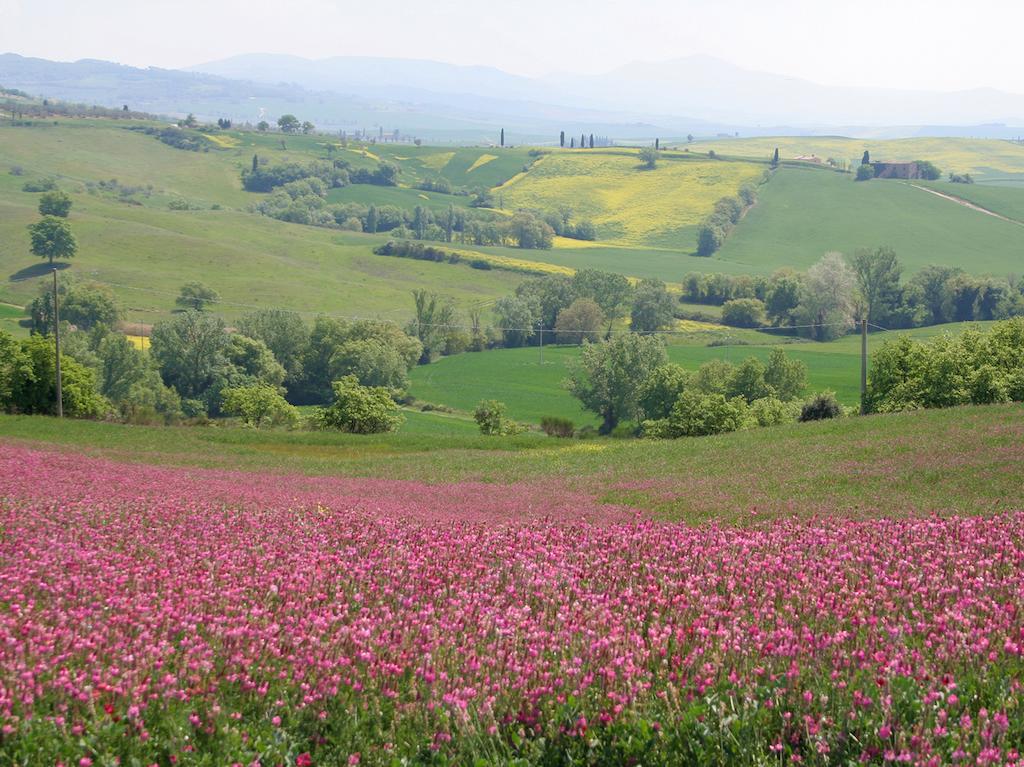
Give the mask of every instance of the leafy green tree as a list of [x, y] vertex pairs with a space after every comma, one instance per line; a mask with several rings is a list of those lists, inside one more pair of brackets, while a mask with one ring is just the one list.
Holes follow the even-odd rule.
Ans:
[[638, 154], [643, 168], [653, 170], [656, 166], [659, 156], [658, 150], [652, 147], [643, 147]]
[[474, 410], [474, 418], [482, 434], [489, 436], [499, 436], [513, 434], [519, 431], [518, 426], [505, 416], [506, 408], [504, 403], [494, 400], [482, 400]]
[[717, 393], [724, 394], [728, 389], [735, 373], [735, 365], [721, 359], [712, 359], [700, 366], [692, 378], [692, 387], [697, 390], [706, 394]]
[[277, 120], [277, 124], [281, 131], [287, 133], [293, 133], [299, 130], [301, 126], [300, 122], [297, 117], [291, 114], [284, 114]]
[[28, 226], [31, 244], [31, 252], [38, 257], [48, 259], [51, 266], [55, 259], [66, 259], [73, 258], [77, 252], [77, 242], [67, 221], [61, 218], [47, 215], [43, 217], [40, 221]]
[[947, 313], [950, 292], [948, 286], [950, 279], [964, 272], [961, 268], [956, 267], [929, 265], [920, 270], [910, 281], [910, 285], [920, 288], [924, 306], [928, 316], [928, 324], [939, 324], [949, 321]]
[[763, 326], [765, 322], [765, 303], [755, 298], [740, 298], [724, 302], [722, 309], [722, 322], [726, 325], [742, 328], [755, 328]]
[[790, 269], [782, 269], [775, 272], [770, 279], [765, 298], [765, 307], [768, 318], [773, 324], [779, 326], [792, 324], [795, 312], [800, 300], [802, 276]]
[[546, 331], [554, 331], [559, 313], [573, 303], [577, 298], [576, 284], [572, 278], [564, 275], [551, 275], [525, 281], [516, 288], [516, 295], [521, 298], [532, 301], [539, 307], [539, 319]]
[[572, 279], [576, 297], [589, 298], [597, 303], [605, 317], [609, 335], [614, 322], [625, 314], [633, 298], [633, 287], [624, 275], [591, 269], [581, 269], [576, 272]]
[[514, 215], [509, 225], [509, 230], [518, 247], [524, 249], [540, 249], [545, 250], [550, 249], [553, 245], [554, 232], [550, 225], [530, 212], [520, 211]]
[[604, 322], [604, 315], [596, 302], [587, 298], [578, 298], [570, 305], [559, 312], [555, 325], [558, 343], [565, 344], [582, 344], [586, 342], [597, 342], [600, 337], [600, 332]]
[[[60, 313], [62, 322], [84, 330], [89, 330], [100, 324], [108, 326], [116, 325], [120, 315], [112, 293], [108, 287], [95, 283], [79, 283], [70, 275], [59, 282], [58, 293], [60, 297]], [[54, 332], [53, 292], [49, 285], [43, 284], [36, 298], [27, 306], [32, 332], [45, 335]]]
[[262, 120], [257, 123], [257, 130], [260, 132], [266, 132], [269, 130], [270, 126], [268, 122], [264, 120]]
[[222, 410], [226, 414], [240, 417], [244, 424], [258, 429], [265, 425], [279, 425], [292, 426], [299, 421], [299, 412], [284, 399], [276, 388], [263, 384], [253, 384], [245, 386], [227, 388], [222, 392], [223, 400]]
[[855, 178], [856, 181], [866, 181], [875, 178], [876, 173], [874, 165], [867, 163], [862, 163], [857, 170]]
[[315, 126], [312, 122], [308, 121], [304, 121], [301, 126], [302, 134], [312, 134], [315, 130]]
[[517, 296], [507, 296], [495, 302], [493, 310], [496, 320], [495, 328], [502, 334], [504, 346], [511, 348], [524, 346], [534, 337], [536, 328], [540, 319], [540, 309], [535, 299]]
[[937, 180], [942, 177], [942, 172], [932, 161], [922, 160], [916, 161], [921, 178], [928, 180]]
[[332, 429], [355, 434], [368, 434], [389, 432], [397, 429], [405, 420], [386, 388], [378, 387], [369, 387], [361, 385], [355, 375], [350, 375], [333, 382], [334, 401], [329, 407], [317, 409], [313, 416], [313, 422], [323, 429]]
[[697, 255], [703, 257], [708, 257], [714, 254], [721, 246], [724, 242], [726, 237], [726, 233], [722, 226], [716, 221], [712, 220], [706, 220], [698, 227], [697, 242]]
[[72, 200], [66, 193], [60, 190], [53, 190], [45, 193], [40, 197], [38, 209], [42, 216], [51, 216], [63, 218], [67, 218], [70, 212], [72, 205]]
[[728, 382], [725, 394], [730, 400], [738, 397], [743, 399], [748, 404], [758, 399], [776, 396], [777, 392], [767, 383], [765, 377], [766, 369], [765, 364], [755, 357], [749, 357], [736, 367]]
[[894, 250], [887, 247], [879, 247], [871, 250], [863, 249], [857, 250], [850, 260], [850, 264], [855, 274], [859, 295], [863, 303], [862, 316], [866, 316], [869, 322], [878, 324], [887, 323], [899, 307], [901, 302], [900, 282], [902, 271]]
[[670, 363], [657, 367], [640, 386], [637, 399], [640, 416], [645, 420], [656, 420], [668, 417], [676, 401], [690, 383], [692, 375], [678, 364]]
[[197, 281], [191, 281], [182, 286], [175, 302], [180, 307], [198, 312], [202, 312], [207, 305], [219, 302], [220, 296], [217, 291]]
[[808, 270], [802, 283], [800, 303], [796, 312], [796, 320], [802, 327], [800, 333], [819, 341], [831, 340], [842, 335], [852, 327], [855, 313], [857, 294], [856, 275], [839, 253], [828, 253]]
[[239, 334], [262, 341], [286, 371], [286, 383], [294, 383], [302, 377], [302, 357], [309, 343], [310, 334], [309, 329], [297, 313], [281, 309], [260, 309], [242, 316], [236, 324]]
[[164, 382], [175, 388], [182, 397], [193, 399], [202, 399], [218, 380], [223, 381], [229, 365], [227, 355], [230, 342], [223, 319], [192, 310], [187, 310], [169, 320], [156, 323], [152, 329], [150, 352], [156, 362]]
[[315, 320], [301, 359], [302, 377], [290, 391], [290, 400], [302, 404], [320, 404], [330, 401], [333, 391], [332, 382], [348, 375], [356, 375], [361, 384], [386, 387], [396, 393], [408, 387], [407, 374], [421, 357], [423, 348], [420, 342], [392, 323], [364, 320], [351, 323], [319, 315]]
[[0, 409], [9, 410], [13, 409], [12, 393], [15, 381], [24, 379], [32, 375], [30, 362], [27, 356], [23, 353], [20, 342], [8, 333], [0, 330]]
[[670, 295], [664, 282], [658, 279], [648, 278], [641, 281], [635, 291], [631, 313], [631, 329], [635, 332], [648, 333], [657, 331], [671, 324], [674, 318], [673, 312], [675, 303]]
[[[55, 380], [56, 354], [54, 338], [47, 336], [35, 335], [20, 341], [20, 351], [16, 355], [11, 371], [9, 409], [14, 412], [51, 415], [56, 413], [56, 391]], [[71, 357], [61, 354], [63, 415], [78, 418], [93, 418], [100, 417], [109, 410], [109, 403], [98, 393], [94, 372]]]
[[253, 384], [260, 384], [270, 386], [276, 390], [280, 389], [287, 373], [263, 341], [236, 333], [230, 335], [225, 353], [230, 367], [226, 370], [227, 385], [238, 387]]
[[764, 379], [766, 384], [772, 388], [779, 399], [784, 402], [788, 402], [801, 396], [807, 385], [807, 371], [806, 364], [801, 361], [789, 359], [781, 348], [776, 347], [772, 350], [764, 371]]
[[638, 418], [638, 395], [640, 386], [659, 367], [668, 362], [663, 342], [658, 337], [627, 333], [602, 343], [584, 346], [579, 362], [572, 363], [566, 385], [569, 391], [589, 410], [598, 414], [602, 419], [601, 433], [610, 433], [621, 421]]

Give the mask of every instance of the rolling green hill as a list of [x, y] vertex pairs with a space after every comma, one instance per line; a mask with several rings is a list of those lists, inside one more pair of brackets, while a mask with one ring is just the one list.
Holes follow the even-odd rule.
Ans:
[[[464, 246], [460, 249], [566, 269], [595, 268], [675, 282], [689, 271], [767, 274], [782, 266], [805, 268], [827, 251], [885, 244], [894, 246], [908, 274], [928, 263], [956, 264], [974, 273], [1020, 273], [1024, 229], [896, 181], [854, 183], [849, 176], [825, 170], [783, 167], [760, 190], [760, 199], [713, 259], [692, 256], [695, 225], [720, 196], [734, 193], [739, 184], [758, 179], [766, 166], [758, 151], [780, 142], [787, 152], [859, 148], [865, 143], [847, 139], [728, 141], [698, 146], [717, 146], [748, 161], [712, 160], [694, 150], [665, 152], [655, 171], [639, 170], [635, 149], [571, 151], [342, 143], [340, 137], [204, 130], [207, 151], [182, 151], [131, 128], [163, 127], [156, 123], [62, 118], [25, 127], [0, 126], [0, 273], [0, 303], [23, 307], [36, 293], [40, 276], [48, 270], [29, 253], [26, 226], [36, 219], [37, 195], [21, 191], [25, 181], [53, 177], [74, 200], [71, 222], [81, 247], [70, 271], [112, 284], [130, 319], [144, 322], [168, 315], [179, 285], [194, 278], [212, 285], [225, 299], [219, 308], [231, 319], [252, 306], [280, 306], [302, 311], [407, 319], [412, 288], [425, 287], [451, 297], [462, 309], [507, 294], [524, 277], [515, 273], [374, 256], [372, 249], [389, 238], [285, 223], [254, 214], [252, 206], [264, 197], [241, 189], [240, 173], [256, 154], [272, 163], [342, 158], [356, 167], [373, 168], [385, 160], [401, 166], [400, 187], [356, 185], [330, 191], [329, 201], [442, 209], [469, 204], [469, 196], [423, 192], [412, 187], [420, 181], [444, 177], [460, 190], [489, 186], [506, 213], [519, 204], [549, 210], [571, 207], [576, 218], [593, 217], [601, 236], [595, 243], [561, 239], [549, 251]], [[961, 169], [1024, 174], [1024, 149], [1006, 142], [921, 140], [910, 144], [866, 144], [880, 151], [958, 162]], [[1024, 216], [1024, 192], [979, 184], [954, 191], [1006, 216]], [[172, 200], [195, 210], [169, 210]]]
[[[230, 149], [196, 153], [172, 148], [148, 136], [98, 121], [65, 121], [57, 126], [25, 128], [0, 127], [0, 298], [0, 302], [22, 306], [37, 294], [40, 276], [50, 270], [29, 252], [26, 226], [37, 219], [38, 195], [22, 191], [24, 181], [53, 176], [74, 201], [70, 220], [80, 247], [69, 271], [113, 285], [129, 319], [148, 322], [168, 315], [180, 284], [197, 278], [220, 291], [223, 301], [218, 309], [231, 319], [254, 306], [281, 306], [304, 312], [383, 317], [404, 321], [411, 313], [411, 289], [425, 287], [451, 297], [460, 307], [493, 299], [510, 291], [523, 278], [510, 272], [472, 270], [425, 262], [374, 256], [371, 249], [386, 238], [290, 224], [247, 212], [258, 196], [241, 190], [238, 162]], [[180, 197], [203, 210], [169, 210], [167, 202]], [[94, 185], [114, 177], [119, 185], [108, 191]], [[383, 190], [419, 199], [411, 189]], [[311, 137], [293, 137], [306, 145], [316, 144]], [[372, 193], [383, 187], [357, 187]], [[11, 168], [19, 168], [24, 175], [11, 175]], [[246, 133], [265, 143], [266, 137]]]
[[[975, 274], [1005, 274], [1021, 270], [1024, 247], [1024, 228], [969, 209], [896, 180], [853, 181], [849, 175], [807, 169], [781, 168], [761, 191], [760, 200], [731, 234], [722, 249], [708, 261], [707, 271], [718, 271], [718, 263], [730, 265], [728, 272], [742, 266], [749, 273], [768, 274], [783, 265], [805, 270], [829, 251], [851, 252], [861, 247], [893, 246], [908, 275], [929, 264], [957, 265]], [[992, 188], [984, 190], [992, 195], [1018, 195], [1017, 190]]]

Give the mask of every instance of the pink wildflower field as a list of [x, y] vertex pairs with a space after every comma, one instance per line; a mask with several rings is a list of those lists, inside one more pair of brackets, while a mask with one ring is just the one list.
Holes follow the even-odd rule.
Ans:
[[590, 764], [1024, 764], [1017, 751], [1024, 747], [1024, 512], [982, 517], [845, 520], [837, 516], [758, 518], [751, 527], [665, 523], [548, 482], [433, 484], [150, 467], [0, 443], [0, 764], [89, 765]]

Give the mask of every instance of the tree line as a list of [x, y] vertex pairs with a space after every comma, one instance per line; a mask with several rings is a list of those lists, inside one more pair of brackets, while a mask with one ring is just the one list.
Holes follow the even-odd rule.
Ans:
[[1003, 278], [969, 275], [960, 268], [935, 265], [925, 267], [908, 280], [902, 281], [903, 269], [893, 249], [886, 247], [858, 250], [848, 258], [831, 252], [804, 273], [784, 268], [767, 277], [759, 276], [691, 273], [682, 278], [682, 301], [721, 306], [726, 324], [750, 327], [766, 324], [780, 328], [794, 327], [796, 332], [822, 341], [845, 333], [861, 318], [886, 329], [901, 329], [953, 322], [995, 320], [1024, 315], [1024, 282], [1014, 276]]

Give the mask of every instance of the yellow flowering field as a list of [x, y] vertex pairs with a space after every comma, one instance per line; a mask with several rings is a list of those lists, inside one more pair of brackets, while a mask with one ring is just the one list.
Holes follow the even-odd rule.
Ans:
[[720, 198], [732, 195], [745, 183], [754, 183], [761, 177], [764, 167], [750, 163], [663, 157], [654, 170], [641, 170], [636, 152], [618, 149], [552, 153], [542, 158], [526, 173], [516, 176], [498, 190], [506, 208], [523, 207], [556, 210], [563, 206], [571, 207], [577, 219], [590, 219], [598, 226], [602, 240], [633, 245], [648, 243], [667, 233], [698, 224]]
[[466, 172], [469, 173], [486, 164], [499, 158], [495, 155], [489, 154], [483, 154], [476, 159]]

